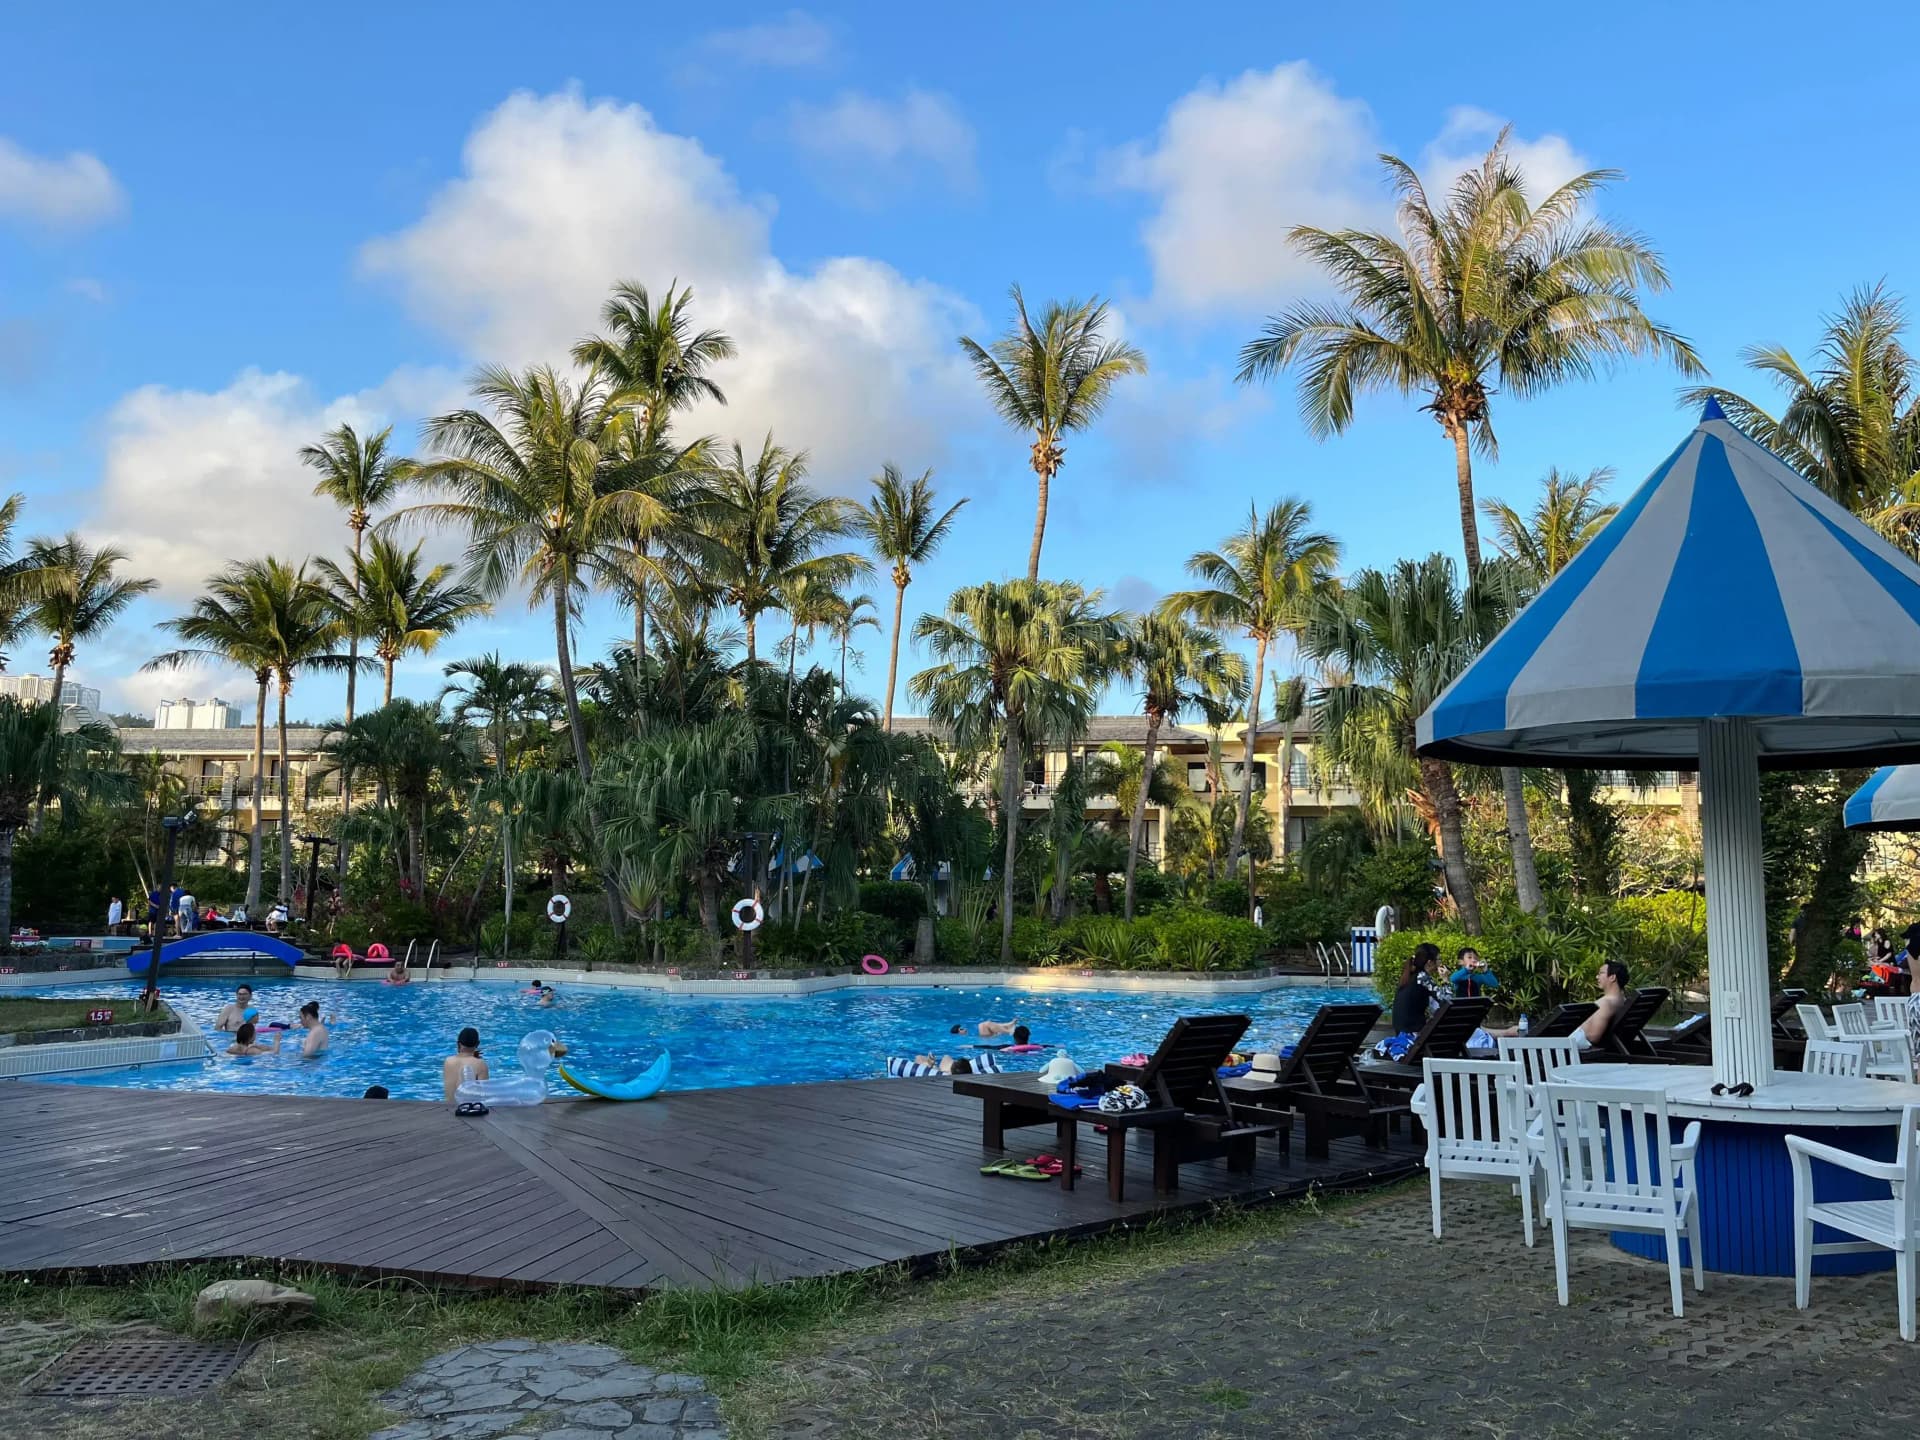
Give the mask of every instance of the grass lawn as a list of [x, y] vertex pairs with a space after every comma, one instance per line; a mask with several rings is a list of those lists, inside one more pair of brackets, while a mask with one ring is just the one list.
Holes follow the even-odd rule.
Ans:
[[[116, 1023], [128, 1023], [149, 1018], [138, 1010], [136, 1002], [126, 997], [108, 998], [77, 996], [63, 996], [54, 999], [36, 998], [0, 998], [0, 1034], [15, 1034], [39, 1030], [79, 1028], [85, 1026], [88, 1012], [99, 1009], [113, 1009]], [[167, 1011], [159, 1018], [172, 1018], [172, 1011]]]
[[[895, 1269], [730, 1292], [668, 1292], [637, 1301], [603, 1292], [557, 1291], [527, 1295], [441, 1291], [406, 1282], [361, 1282], [324, 1273], [248, 1265], [195, 1266], [149, 1273], [119, 1285], [41, 1284], [0, 1277], [0, 1434], [56, 1433], [64, 1440], [243, 1440], [271, 1427], [325, 1440], [356, 1440], [395, 1421], [376, 1399], [431, 1356], [466, 1342], [512, 1337], [598, 1341], [615, 1345], [642, 1363], [701, 1375], [721, 1399], [735, 1440], [771, 1433], [791, 1393], [777, 1366], [852, 1329], [935, 1315], [973, 1300], [1204, 1260], [1229, 1248], [1285, 1233], [1344, 1203], [1336, 1199], [1177, 1220], [1094, 1241], [1039, 1244], [1006, 1252], [993, 1261], [918, 1281]], [[239, 1274], [273, 1278], [309, 1291], [319, 1301], [312, 1322], [266, 1341], [217, 1399], [144, 1401], [96, 1409], [62, 1409], [55, 1429], [47, 1405], [11, 1393], [20, 1381], [74, 1339], [136, 1323], [192, 1334], [192, 1298], [205, 1283]]]

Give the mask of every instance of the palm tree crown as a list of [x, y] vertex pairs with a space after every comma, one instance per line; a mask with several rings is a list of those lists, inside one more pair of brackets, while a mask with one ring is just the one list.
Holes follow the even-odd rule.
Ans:
[[76, 532], [59, 539], [39, 538], [32, 541], [25, 559], [28, 569], [36, 574], [36, 596], [31, 609], [31, 624], [53, 639], [49, 660], [54, 671], [53, 706], [58, 710], [65, 671], [74, 659], [76, 642], [102, 634], [138, 597], [157, 589], [157, 581], [146, 578], [121, 578], [114, 573], [129, 557], [115, 546], [90, 547]]
[[1011, 290], [1015, 314], [1007, 333], [985, 346], [964, 335], [958, 341], [995, 410], [1008, 425], [1033, 433], [1029, 463], [1037, 478], [1038, 505], [1026, 579], [1037, 582], [1052, 480], [1064, 461], [1063, 435], [1087, 427], [1104, 407], [1120, 377], [1146, 372], [1147, 358], [1135, 346], [1107, 337], [1108, 306], [1097, 298], [1047, 303], [1036, 326], [1017, 284]]
[[930, 469], [908, 483], [897, 466], [888, 462], [873, 483], [873, 492], [859, 517], [857, 525], [881, 561], [890, 566], [896, 595], [882, 723], [890, 731], [897, 680], [897, 663], [905, 594], [912, 578], [912, 567], [927, 562], [946, 539], [959, 511], [969, 502], [965, 497], [939, 513]]
[[490, 608], [475, 588], [452, 580], [454, 566], [444, 563], [427, 568], [422, 565], [423, 543], [406, 550], [390, 538], [376, 534], [360, 566], [358, 586], [332, 561], [316, 562], [322, 578], [338, 595], [344, 590], [354, 601], [341, 617], [355, 636], [369, 639], [384, 668], [383, 704], [391, 701], [395, 665], [405, 654], [429, 652], [463, 622]]
[[651, 441], [662, 436], [673, 414], [703, 401], [725, 405], [725, 393], [707, 372], [718, 361], [733, 358], [737, 351], [731, 337], [716, 328], [694, 332], [691, 319], [692, 289], [671, 284], [656, 302], [643, 285], [629, 281], [618, 284], [600, 312], [606, 335], [583, 340], [573, 348], [574, 361], [608, 374], [615, 388], [641, 409], [641, 434]]
[[1494, 527], [1498, 551], [1512, 564], [1530, 592], [1538, 592], [1617, 514], [1619, 506], [1599, 500], [1614, 475], [1610, 468], [1598, 468], [1578, 477], [1550, 468], [1544, 480], [1541, 497], [1526, 516], [1499, 500], [1483, 501], [1480, 508]]
[[1270, 379], [1298, 360], [1305, 366], [1298, 393], [1304, 422], [1317, 437], [1341, 433], [1352, 423], [1359, 394], [1379, 390], [1427, 396], [1426, 406], [1456, 447], [1456, 478], [1469, 575], [1480, 563], [1468, 447], [1498, 453], [1489, 404], [1495, 386], [1521, 398], [1594, 373], [1602, 362], [1631, 356], [1661, 355], [1690, 375], [1704, 369], [1687, 340], [1644, 314], [1640, 295], [1666, 289], [1667, 275], [1660, 257], [1641, 236], [1589, 217], [1589, 205], [1619, 173], [1598, 168], [1571, 179], [1534, 205], [1502, 133], [1479, 166], [1465, 172], [1437, 208], [1412, 167], [1393, 155], [1381, 156], [1399, 200], [1399, 235], [1299, 226], [1289, 236], [1294, 247], [1321, 267], [1345, 297], [1343, 307], [1304, 301], [1271, 318], [1260, 337], [1242, 347], [1240, 380]]

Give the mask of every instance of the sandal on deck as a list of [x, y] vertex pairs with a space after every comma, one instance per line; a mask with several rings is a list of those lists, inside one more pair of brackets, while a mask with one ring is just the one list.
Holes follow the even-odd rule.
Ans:
[[[1058, 1178], [1064, 1171], [1064, 1163], [1059, 1157], [1048, 1154], [1033, 1156], [1026, 1164], [1041, 1171], [1051, 1178]], [[1083, 1167], [1076, 1165], [1073, 1173], [1078, 1177], [1084, 1173]]]
[[1000, 1161], [981, 1167], [980, 1173], [1008, 1178], [1043, 1181], [1056, 1178], [1057, 1172], [1051, 1175], [1046, 1171], [1025, 1161]]

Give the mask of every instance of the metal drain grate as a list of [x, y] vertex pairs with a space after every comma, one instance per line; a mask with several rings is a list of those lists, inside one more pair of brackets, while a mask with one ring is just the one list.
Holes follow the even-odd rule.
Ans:
[[144, 1340], [86, 1341], [65, 1352], [22, 1386], [23, 1393], [59, 1397], [133, 1397], [195, 1394], [210, 1390], [234, 1374], [254, 1348], [250, 1344], [210, 1344], [181, 1339]]

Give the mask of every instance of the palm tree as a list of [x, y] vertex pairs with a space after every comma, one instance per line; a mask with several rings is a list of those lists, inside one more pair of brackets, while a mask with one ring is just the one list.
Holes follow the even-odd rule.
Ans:
[[695, 502], [696, 544], [706, 581], [740, 612], [745, 631], [749, 665], [757, 660], [757, 619], [769, 609], [783, 608], [783, 598], [800, 581], [830, 589], [843, 586], [871, 567], [858, 553], [828, 548], [854, 528], [855, 506], [845, 499], [821, 495], [805, 483], [808, 462], [804, 452], [790, 452], [774, 444], [769, 435], [755, 459], [748, 460], [737, 441], [713, 472], [706, 492]]
[[351, 596], [354, 604], [340, 616], [353, 640], [350, 658], [356, 655], [359, 638], [369, 639], [384, 671], [383, 706], [391, 702], [395, 664], [406, 653], [430, 653], [439, 642], [466, 620], [491, 609], [475, 588], [452, 580], [454, 566], [444, 563], [422, 570], [423, 542], [405, 550], [389, 537], [376, 533], [364, 558], [356, 556], [353, 576], [325, 558], [315, 563], [318, 573], [337, 596]]
[[[1177, 724], [1183, 712], [1205, 699], [1224, 700], [1246, 694], [1247, 674], [1244, 660], [1228, 651], [1217, 634], [1176, 614], [1142, 616], [1127, 630], [1122, 643], [1121, 667], [1140, 684], [1147, 727], [1142, 765], [1144, 774], [1152, 775], [1161, 725], [1170, 721]], [[1131, 813], [1125, 869], [1124, 917], [1133, 919], [1136, 867], [1143, 840], [1149, 785], [1141, 783]]]
[[1481, 933], [1481, 914], [1467, 864], [1460, 797], [1447, 763], [1415, 754], [1415, 723], [1489, 639], [1498, 616], [1471, 587], [1463, 597], [1452, 560], [1441, 553], [1419, 561], [1403, 560], [1387, 571], [1361, 570], [1340, 589], [1322, 594], [1314, 605], [1301, 640], [1304, 653], [1347, 678], [1323, 685], [1313, 697], [1321, 746], [1335, 760], [1362, 769], [1385, 762], [1397, 768], [1415, 767], [1419, 788], [1435, 816], [1447, 886], [1467, 934]]
[[[317, 443], [299, 451], [302, 462], [320, 474], [312, 493], [330, 500], [345, 512], [352, 539], [351, 593], [357, 597], [360, 592], [363, 538], [376, 511], [397, 498], [414, 479], [418, 468], [412, 459], [389, 452], [391, 426], [363, 439], [350, 425], [342, 424]], [[344, 720], [349, 724], [354, 720], [360, 633], [348, 631], [350, 664], [348, 668]]]
[[1618, 505], [1602, 503], [1600, 497], [1614, 477], [1611, 468], [1596, 468], [1580, 478], [1551, 467], [1542, 481], [1542, 496], [1525, 516], [1499, 500], [1482, 500], [1480, 509], [1494, 527], [1497, 551], [1512, 565], [1531, 595], [1543, 588], [1618, 512]]
[[438, 781], [457, 780], [465, 768], [465, 752], [444, 726], [438, 706], [402, 698], [365, 713], [329, 734], [321, 748], [342, 768], [377, 775], [386, 802], [396, 809], [405, 844], [397, 858], [402, 885], [414, 898], [425, 900], [427, 879], [426, 842], [429, 810]]
[[824, 623], [830, 639], [840, 649], [840, 688], [843, 699], [847, 692], [847, 668], [850, 653], [864, 664], [864, 652], [851, 652], [852, 638], [862, 628], [880, 629], [874, 597], [864, 592], [850, 597], [840, 597], [840, 604]]
[[34, 575], [35, 597], [30, 610], [30, 625], [53, 639], [48, 659], [54, 673], [50, 704], [59, 711], [65, 674], [73, 659], [77, 642], [103, 634], [137, 598], [154, 590], [159, 582], [148, 578], [121, 578], [114, 573], [129, 557], [115, 546], [91, 547], [75, 532], [58, 539], [34, 538], [24, 559], [26, 570]]
[[912, 677], [910, 693], [928, 705], [931, 717], [952, 734], [961, 752], [983, 750], [997, 738], [1001, 748], [1000, 810], [1006, 833], [1002, 872], [1001, 962], [1011, 964], [1015, 866], [1020, 807], [1019, 786], [1022, 759], [1028, 746], [1041, 736], [1083, 729], [1096, 691], [1112, 661], [1118, 633], [1114, 618], [1098, 609], [1099, 596], [1070, 583], [1027, 580], [966, 586], [953, 594], [943, 615], [923, 615], [915, 626], [915, 639], [925, 641], [936, 663]]
[[181, 648], [158, 655], [142, 668], [147, 671], [211, 664], [251, 670], [257, 689], [253, 738], [249, 867], [246, 906], [249, 914], [259, 913], [262, 872], [262, 834], [264, 791], [264, 732], [268, 688], [277, 654], [272, 615], [262, 604], [269, 585], [262, 561], [234, 564], [209, 579], [205, 593], [194, 600], [186, 613], [158, 625], [184, 642]]
[[801, 631], [806, 631], [805, 645], [811, 647], [821, 628], [831, 628], [837, 619], [850, 612], [849, 602], [833, 587], [806, 574], [799, 574], [785, 587], [780, 597], [780, 605], [787, 613], [791, 626], [789, 637], [779, 646], [786, 651], [788, 664], [787, 683], [788, 704], [791, 708], [798, 652], [802, 646]]
[[1831, 498], [1871, 522], [1913, 555], [1920, 550], [1920, 394], [1914, 387], [1914, 362], [1903, 342], [1907, 319], [1903, 302], [1880, 285], [1853, 291], [1837, 314], [1827, 317], [1811, 370], [1780, 345], [1748, 347], [1741, 359], [1784, 389], [1786, 402], [1777, 418], [1762, 404], [1721, 387], [1701, 387], [1683, 393], [1695, 405], [1715, 397], [1734, 424], [1779, 455]]
[[[659, 585], [671, 579], [674, 512], [697, 485], [712, 442], [704, 437], [678, 449], [667, 438], [673, 414], [704, 401], [724, 406], [726, 395], [708, 373], [713, 365], [736, 354], [732, 340], [722, 330], [692, 330], [692, 290], [671, 285], [656, 303], [643, 285], [623, 281], [604, 304], [601, 313], [606, 335], [581, 341], [573, 350], [574, 361], [609, 376], [618, 401], [634, 410], [638, 423], [621, 439], [620, 462], [611, 474], [612, 488], [634, 490], [658, 500], [665, 509], [665, 524], [637, 524], [627, 538], [630, 549], [627, 587], [634, 614], [634, 652], [645, 655], [652, 594]], [[668, 554], [657, 552], [663, 541]]]
[[1620, 173], [1600, 168], [1577, 176], [1534, 204], [1501, 134], [1480, 165], [1459, 177], [1444, 205], [1436, 210], [1413, 168], [1395, 156], [1381, 157], [1399, 200], [1400, 235], [1298, 226], [1289, 235], [1294, 248], [1321, 267], [1347, 300], [1345, 308], [1303, 302], [1271, 318], [1260, 337], [1242, 348], [1240, 380], [1271, 379], [1299, 359], [1305, 366], [1299, 393], [1302, 415], [1313, 434], [1325, 438], [1350, 427], [1358, 394], [1378, 390], [1420, 395], [1454, 447], [1460, 518], [1470, 582], [1481, 564], [1470, 462], [1472, 447], [1497, 457], [1489, 400], [1496, 387], [1521, 399], [1593, 373], [1602, 362], [1633, 356], [1664, 356], [1685, 374], [1705, 371], [1686, 339], [1646, 317], [1640, 296], [1667, 288], [1664, 262], [1643, 238], [1589, 216], [1591, 203]]
[[451, 683], [442, 698], [453, 698], [452, 719], [459, 724], [479, 723], [488, 737], [494, 764], [494, 798], [501, 808], [501, 835], [505, 922], [511, 924], [515, 864], [512, 845], [512, 817], [507, 782], [511, 768], [511, 749], [517, 731], [522, 731], [543, 713], [551, 714], [551, 694], [544, 669], [523, 662], [504, 662], [498, 652], [489, 652], [482, 656], [449, 664], [444, 672]]
[[897, 665], [905, 595], [912, 578], [912, 566], [925, 564], [945, 540], [960, 509], [969, 502], [966, 496], [938, 515], [930, 470], [908, 483], [895, 465], [888, 463], [872, 482], [874, 489], [857, 523], [881, 561], [890, 566], [896, 592], [882, 724], [890, 731], [896, 687]]
[[[157, 580], [121, 578], [115, 572], [129, 557], [115, 546], [90, 547], [76, 532], [59, 539], [35, 538], [23, 560], [23, 574], [31, 577], [33, 598], [28, 614], [30, 627], [45, 633], [53, 640], [49, 655], [53, 681], [49, 704], [59, 714], [65, 675], [74, 658], [77, 642], [103, 634], [139, 597], [157, 588]], [[34, 829], [37, 833], [45, 819], [43, 801], [35, 807]]]
[[1104, 407], [1120, 377], [1146, 372], [1147, 358], [1134, 346], [1105, 337], [1108, 307], [1096, 297], [1085, 301], [1049, 302], [1035, 327], [1018, 284], [1010, 289], [1016, 315], [1006, 334], [985, 347], [965, 335], [958, 340], [996, 412], [1012, 427], [1033, 433], [1029, 462], [1037, 478], [1037, 510], [1026, 579], [1036, 582], [1048, 512], [1050, 485], [1064, 460], [1063, 435], [1086, 428]]
[[1274, 640], [1284, 635], [1298, 636], [1314, 597], [1329, 586], [1341, 554], [1340, 543], [1328, 533], [1311, 530], [1311, 506], [1305, 501], [1286, 497], [1262, 514], [1250, 506], [1246, 527], [1225, 539], [1218, 550], [1192, 554], [1185, 567], [1204, 587], [1170, 594], [1160, 603], [1161, 614], [1190, 616], [1207, 626], [1238, 631], [1254, 642], [1255, 656], [1244, 741], [1239, 804], [1227, 859], [1229, 879], [1236, 873], [1252, 803], [1254, 758], [1267, 653]]
[[47, 802], [84, 784], [97, 766], [96, 757], [115, 748], [114, 734], [98, 723], [89, 723], [63, 733], [60, 708], [54, 703], [29, 703], [12, 696], [0, 696], [0, 935], [11, 935], [14, 843], [18, 832]]
[[5, 669], [8, 651], [32, 628], [33, 602], [45, 578], [32, 555], [13, 556], [13, 539], [24, 504], [24, 496], [16, 492], [0, 502], [0, 671]]

